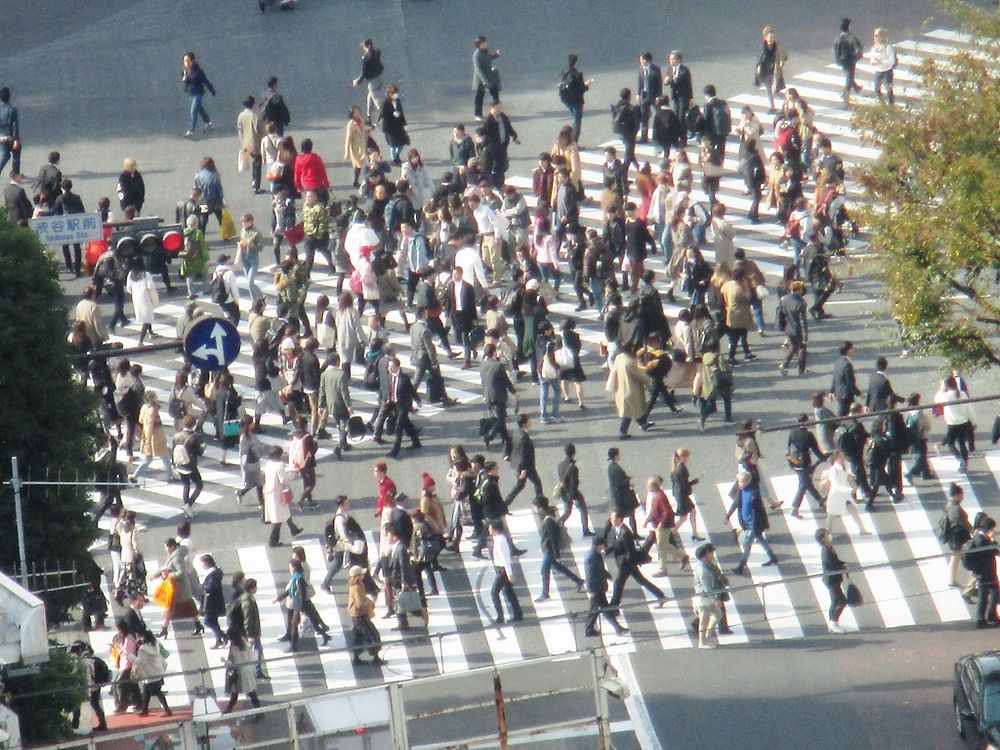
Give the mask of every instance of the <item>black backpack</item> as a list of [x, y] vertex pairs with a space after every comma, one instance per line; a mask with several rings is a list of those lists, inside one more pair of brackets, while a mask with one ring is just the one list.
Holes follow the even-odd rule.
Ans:
[[627, 135], [631, 134], [631, 126], [630, 105], [623, 102], [612, 106], [612, 117], [613, 119], [612, 128], [614, 132], [620, 135]]
[[228, 301], [228, 293], [222, 273], [215, 273], [212, 279], [211, 286], [211, 293], [213, 302], [220, 305]]
[[106, 662], [101, 657], [93, 656], [94, 674], [94, 684], [104, 684], [112, 681], [112, 674]]
[[560, 99], [564, 105], [569, 105], [575, 103], [573, 92], [573, 71], [568, 70], [563, 73], [563, 75], [558, 86], [558, 93]]

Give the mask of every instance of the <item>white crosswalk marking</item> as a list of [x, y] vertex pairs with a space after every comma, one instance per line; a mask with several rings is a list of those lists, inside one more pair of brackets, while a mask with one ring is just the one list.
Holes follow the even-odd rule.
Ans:
[[[380, 598], [377, 626], [383, 633], [384, 681], [408, 679], [425, 664], [440, 673], [460, 673], [484, 655], [497, 665], [547, 653], [556, 654], [595, 645], [582, 636], [582, 614], [588, 603], [554, 575], [548, 602], [532, 603], [540, 593], [540, 544], [531, 512], [521, 509], [508, 518], [514, 540], [528, 552], [516, 562], [522, 574], [514, 581], [527, 619], [523, 625], [494, 627], [495, 611], [489, 600], [494, 574], [491, 562], [473, 560], [468, 538], [464, 556], [442, 555], [448, 572], [438, 575], [439, 595], [428, 597], [430, 642], [389, 630], [396, 620], [380, 618], [385, 606]], [[968, 621], [972, 614], [957, 589], [948, 587], [948, 562], [934, 533], [941, 508], [923, 488], [904, 482], [904, 503], [880, 502], [880, 514], [863, 519], [872, 536], [862, 536], [850, 516], [835, 528], [835, 544], [864, 570], [853, 577], [869, 589], [871, 609], [844, 612], [840, 623], [850, 631], [879, 617], [886, 627]], [[266, 546], [239, 546], [216, 553], [221, 567], [257, 578], [265, 655], [272, 681], [263, 690], [277, 696], [352, 686], [379, 674], [378, 670], [355, 672], [350, 656], [350, 623], [346, 615], [346, 572], [336, 577], [334, 595], [319, 590], [326, 564], [320, 539], [302, 538], [318, 609], [330, 628], [331, 644], [316, 653], [308, 636], [296, 658], [290, 658], [277, 640], [285, 628], [284, 609], [272, 601], [288, 576], [283, 554], [270, 557]], [[798, 571], [815, 574], [822, 570], [814, 529], [829, 522], [805, 509], [802, 520], [772, 515], [778, 566], [763, 568], [764, 554], [756, 543], [749, 562], [750, 578], [730, 577], [733, 588], [753, 584], [726, 604], [732, 635], [719, 637], [722, 645], [811, 636], [825, 616], [830, 600], [820, 576], [802, 582]], [[693, 589], [691, 575], [672, 564], [667, 577], [652, 579], [670, 598], [663, 610], [647, 592], [622, 611], [621, 622], [636, 629], [620, 637], [603, 627], [602, 644], [611, 654], [695, 647], [687, 629]], [[870, 163], [879, 153], [851, 127], [852, 114], [841, 103], [842, 74], [835, 64], [797, 74], [788, 81], [812, 105], [816, 124], [848, 166]], [[782, 243], [783, 229], [763, 207], [759, 225], [746, 220], [750, 200], [737, 173], [736, 136], [728, 143], [720, 194], [736, 233], [736, 246], [746, 249], [770, 279], [778, 277], [793, 254]], [[172, 707], [191, 702], [203, 668], [207, 686], [221, 694], [223, 673], [212, 635], [189, 637], [182, 622], [163, 642], [169, 651], [167, 689]], [[922, 96], [918, 67], [928, 55], [937, 59], [955, 49], [973, 49], [970, 37], [940, 28], [916, 40], [898, 42], [895, 94], [907, 103]], [[165, 482], [159, 461], [148, 469], [140, 484], [123, 492], [125, 507], [138, 513], [140, 527], [180, 519], [181, 484]], [[236, 452], [230, 450], [226, 466], [210, 420], [201, 470], [207, 486], [198, 501], [199, 510], [229, 510], [234, 488], [242, 486]], [[955, 480], [965, 490], [965, 508], [972, 518], [989, 499], [974, 490], [990, 479], [1000, 487], [1000, 450], [970, 460], [975, 486], [949, 455], [930, 459], [943, 491]], [[603, 322], [597, 310], [576, 311], [565, 274], [562, 297], [549, 305], [552, 317], [575, 317], [584, 345], [584, 367], [597, 368], [594, 352], [603, 339]], [[168, 432], [174, 423], [165, 410], [181, 357], [173, 353], [152, 359], [140, 356], [146, 387], [159, 395]], [[603, 155], [600, 148], [581, 152], [582, 173], [589, 202], [581, 210], [582, 223], [597, 228], [603, 220], [599, 208]], [[479, 374], [444, 360], [441, 365], [449, 395], [466, 405], [480, 400]], [[577, 513], [566, 524], [572, 541], [562, 561], [581, 575], [591, 540], [583, 538]], [[229, 368], [247, 407], [253, 413], [253, 369], [246, 340], [239, 359]], [[171, 338], [185, 302], [177, 296], [158, 306], [154, 333]], [[352, 369], [351, 394], [359, 413], [369, 416], [378, 395], [361, 387], [362, 367]], [[404, 367], [409, 367], [410, 341], [398, 312], [389, 313], [390, 334]], [[306, 299], [311, 308], [321, 293], [334, 297], [338, 278], [317, 267]], [[264, 444], [288, 446], [287, 432], [276, 415], [264, 415]], [[730, 106], [751, 105], [766, 124], [767, 98], [758, 90], [729, 97]], [[795, 490], [795, 476], [780, 474], [769, 480], [779, 498], [789, 499]], [[728, 482], [709, 489], [701, 503], [729, 507]], [[901, 565], [911, 558], [928, 558], [916, 563], [920, 586], [910, 591]], [[872, 100], [872, 68], [862, 60], [857, 69], [866, 102]], [[140, 326], [131, 322], [111, 339], [135, 346]], [[90, 633], [96, 653], [107, 654], [113, 630]], [[533, 207], [530, 176], [509, 175], [508, 182], [520, 189]], [[447, 419], [445, 408], [425, 404], [418, 414], [423, 420]], [[639, 145], [637, 157], [656, 166], [661, 161], [652, 145]], [[150, 603], [144, 613], [154, 632], [162, 625], [162, 611]], [[257, 282], [272, 301], [276, 292], [272, 273], [265, 271]], [[662, 280], [667, 260], [661, 252], [646, 261]], [[330, 465], [331, 451], [324, 440], [318, 455], [321, 472]], [[471, 638], [486, 642], [487, 655], [465, 652]], [[863, 198], [848, 169], [847, 196], [854, 202]], [[705, 201], [696, 164], [694, 200]], [[243, 275], [238, 274], [243, 311], [249, 302]], [[729, 548], [725, 529], [715, 529], [715, 538]], [[761, 143], [770, 151], [775, 136], [765, 131]], [[372, 562], [378, 558], [377, 537], [370, 536]], [[245, 338], [250, 328], [244, 315], [237, 328]], [[902, 529], [901, 546], [885, 529]], [[915, 597], [928, 597], [933, 607], [920, 608]], [[665, 304], [668, 315], [676, 316], [681, 304]], [[704, 256], [714, 260], [711, 232]], [[851, 240], [853, 250], [868, 241], [863, 235]], [[659, 567], [654, 563], [643, 568], [647, 577]], [[105, 515], [99, 526], [108, 531], [111, 521]], [[765, 611], [767, 628], [755, 621]], [[147, 560], [147, 568], [155, 573], [156, 560]], [[464, 604], [472, 597], [475, 612]]]
[[[803, 631], [787, 588], [782, 581], [778, 566], [763, 567], [763, 563], [767, 561], [767, 555], [756, 540], [752, 545], [747, 563], [749, 576], [755, 585], [757, 594], [765, 611], [765, 616], [775, 638], [779, 640], [803, 637]], [[728, 512], [732, 502], [728, 495], [732, 482], [717, 484], [718, 493], [724, 509]], [[734, 577], [731, 582], [739, 586], [739, 577]], [[738, 511], [733, 514], [734, 526], [738, 525], [735, 521]], [[741, 544], [743, 536], [741, 532]]]

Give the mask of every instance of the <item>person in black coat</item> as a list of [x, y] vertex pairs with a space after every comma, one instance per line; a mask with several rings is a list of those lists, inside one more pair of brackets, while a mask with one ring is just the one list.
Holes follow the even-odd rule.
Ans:
[[394, 458], [398, 456], [404, 433], [410, 438], [412, 450], [422, 448], [417, 429], [413, 424], [410, 417], [410, 412], [415, 411], [414, 402], [419, 405], [421, 401], [418, 393], [414, 387], [410, 376], [400, 370], [400, 361], [394, 357], [388, 363], [388, 372], [390, 377], [389, 404], [395, 404], [396, 412], [396, 421], [395, 438], [392, 448], [387, 455]]
[[360, 45], [363, 51], [361, 72], [358, 78], [352, 80], [352, 85], [356, 87], [363, 82], [367, 85], [366, 106], [366, 114], [369, 124], [371, 121], [373, 108], [378, 107], [379, 99], [381, 92], [381, 78], [384, 71], [384, 67], [381, 61], [381, 53], [379, 49], [375, 48], [372, 39], [368, 37]]
[[824, 501], [813, 483], [812, 474], [814, 466], [810, 460], [810, 455], [815, 455], [818, 462], [826, 461], [828, 456], [821, 451], [814, 434], [803, 425], [809, 421], [808, 415], [802, 414], [797, 418], [798, 425], [789, 432], [787, 446], [787, 459], [790, 466], [795, 472], [798, 480], [798, 487], [792, 503], [791, 515], [796, 518], [800, 518], [799, 509], [807, 491], [822, 508]]
[[535, 486], [535, 499], [544, 498], [543, 486], [537, 470], [534, 445], [530, 434], [531, 420], [528, 414], [520, 414], [517, 419], [519, 431], [517, 438], [513, 445], [512, 462], [517, 472], [517, 481], [504, 499], [508, 507], [529, 481]]
[[606, 620], [611, 623], [617, 635], [624, 635], [629, 631], [617, 621], [617, 612], [611, 610], [607, 597], [607, 587], [610, 576], [603, 560], [606, 546], [606, 541], [604, 535], [599, 535], [594, 538], [592, 547], [585, 558], [584, 567], [586, 587], [590, 604], [585, 632], [586, 637], [595, 637], [599, 635], [596, 627], [599, 616], [603, 614]]
[[512, 395], [517, 405], [517, 395], [515, 387], [505, 366], [499, 359], [495, 344], [487, 344], [484, 350], [484, 355], [480, 368], [483, 398], [490, 415], [491, 423], [483, 438], [488, 449], [493, 439], [499, 436], [503, 444], [504, 460], [508, 459], [512, 454], [513, 442], [506, 423], [508, 403], [508, 395]]
[[509, 166], [508, 149], [511, 141], [520, 145], [520, 139], [507, 114], [502, 111], [501, 103], [497, 101], [490, 104], [490, 112], [483, 124], [485, 143], [496, 155], [496, 163], [491, 171], [493, 186], [499, 190], [503, 185], [505, 175]]
[[707, 100], [704, 109], [704, 134], [711, 144], [713, 151], [724, 158], [727, 139], [732, 127], [730, 110], [725, 100], [717, 97], [715, 85], [710, 84], [705, 86], [703, 90]]
[[886, 374], [888, 360], [884, 357], [879, 357], [876, 361], [876, 372], [870, 376], [865, 402], [866, 409], [870, 412], [884, 411], [898, 404], [905, 403], [905, 399], [895, 392]]
[[583, 537], [594, 536], [595, 532], [590, 527], [588, 507], [585, 499], [580, 490], [580, 480], [579, 469], [575, 460], [576, 449], [574, 444], [569, 443], [564, 448], [565, 459], [557, 466], [559, 488], [557, 493], [563, 504], [563, 514], [557, 519], [560, 525], [565, 524], [575, 503], [580, 514]]
[[639, 506], [633, 489], [631, 479], [620, 465], [620, 453], [617, 447], [608, 448], [607, 457], [609, 462], [607, 470], [610, 506], [610, 510], [618, 513], [622, 518], [630, 519], [633, 532], [636, 528], [635, 509]]
[[660, 97], [656, 102], [656, 110], [653, 116], [652, 133], [652, 140], [663, 152], [663, 159], [668, 160], [672, 149], [680, 146], [684, 132], [684, 128], [676, 113], [670, 107], [670, 100], [665, 97]]
[[641, 111], [641, 133], [639, 141], [643, 143], [648, 143], [648, 124], [652, 108], [657, 99], [661, 98], [663, 94], [663, 76], [660, 67], [652, 62], [653, 58], [652, 53], [647, 51], [639, 57], [639, 67], [637, 89], [637, 96]]
[[27, 226], [27, 222], [33, 215], [33, 205], [21, 185], [22, 177], [19, 173], [12, 172], [10, 176], [10, 183], [3, 188], [3, 200], [11, 222], [16, 226]]
[[464, 368], [471, 369], [471, 363], [473, 348], [470, 336], [477, 319], [477, 311], [474, 288], [471, 282], [464, 280], [461, 266], [456, 266], [452, 272], [452, 281], [447, 290], [443, 301], [456, 341], [462, 341], [465, 359]]
[[997, 610], [998, 592], [998, 582], [996, 562], [997, 550], [991, 547], [995, 544], [993, 534], [997, 524], [995, 520], [983, 513], [978, 519], [973, 537], [964, 558], [964, 564], [976, 578], [979, 586], [979, 595], [976, 628], [1000, 627]]
[[614, 582], [610, 606], [615, 607], [620, 606], [626, 581], [631, 577], [658, 599], [658, 608], [662, 608], [666, 602], [666, 597], [662, 590], [645, 578], [639, 567], [639, 559], [635, 534], [624, 522], [625, 517], [614, 510], [611, 514], [611, 526], [608, 530], [608, 549], [606, 553], [614, 556], [618, 569]]
[[219, 623], [219, 617], [227, 613], [223, 588], [223, 572], [216, 563], [212, 555], [204, 554], [200, 558], [203, 567], [207, 572], [205, 577], [202, 581], [202, 593], [201, 612], [204, 622], [216, 637], [216, 641], [212, 648], [217, 649], [224, 647], [228, 640]]
[[402, 164], [400, 156], [402, 148], [410, 143], [410, 139], [406, 130], [407, 123], [399, 95], [398, 87], [391, 85], [386, 88], [386, 97], [381, 106], [379, 119], [386, 141], [389, 146], [393, 164], [397, 166]]
[[[72, 192], [73, 184], [70, 179], [63, 179], [60, 185], [61, 192], [53, 204], [53, 213], [63, 215], [86, 213], [81, 197]], [[78, 279], [82, 274], [82, 246], [76, 242], [73, 246], [74, 253], [73, 258], [74, 262], [71, 262], [70, 245], [62, 245], [63, 255], [67, 270], [73, 272]]]
[[635, 155], [636, 141], [639, 130], [642, 123], [642, 115], [639, 107], [632, 104], [632, 93], [627, 87], [620, 90], [620, 99], [611, 109], [613, 131], [620, 136], [624, 144], [623, 169], [627, 175], [630, 165], [634, 164], [638, 171], [640, 166]]
[[839, 557], [832, 543], [829, 531], [824, 528], [819, 528], [815, 533], [815, 538], [821, 549], [821, 560], [824, 584], [827, 586], [831, 599], [828, 615], [830, 623], [829, 628], [832, 633], [841, 634], [845, 632], [839, 624], [839, 619], [848, 602], [843, 589], [844, 575], [842, 571], [846, 570], [847, 566]]
[[577, 68], [578, 56], [574, 54], [568, 54], [568, 67], [562, 74], [559, 86], [559, 95], [562, 102], [569, 110], [573, 118], [573, 142], [579, 142], [582, 122], [584, 103], [584, 96], [592, 82], [585, 79], [583, 75]]
[[118, 178], [117, 187], [117, 193], [119, 200], [120, 208], [123, 212], [130, 206], [134, 207], [137, 216], [142, 216], [142, 208], [145, 201], [145, 187], [143, 178], [137, 167], [135, 160], [127, 157], [124, 161], [124, 167]]
[[[674, 110], [682, 124], [687, 123], [687, 114], [693, 95], [693, 83], [689, 68], [682, 63], [683, 55], [679, 50], [672, 50], [668, 56], [668, 71], [666, 77], [666, 82], [670, 90], [670, 98]], [[687, 141], [686, 128], [681, 140], [684, 145]]]

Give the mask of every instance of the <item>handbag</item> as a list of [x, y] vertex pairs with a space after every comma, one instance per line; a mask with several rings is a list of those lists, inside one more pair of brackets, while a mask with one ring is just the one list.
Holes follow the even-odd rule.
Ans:
[[347, 425], [348, 436], [354, 439], [360, 439], [367, 433], [363, 418], [357, 415], [355, 415], [348, 418]]
[[228, 438], [237, 437], [240, 433], [240, 420], [225, 420], [223, 423], [223, 437]]
[[395, 606], [398, 611], [407, 614], [412, 614], [421, 613], [423, 609], [418, 592], [414, 589], [404, 589], [395, 597]]
[[280, 502], [285, 505], [290, 505], [294, 499], [294, 492], [291, 486], [287, 482], [281, 490], [279, 497]]
[[223, 207], [220, 222], [220, 235], [223, 241], [227, 241], [237, 235], [237, 231], [233, 217], [230, 211], [227, 207]]
[[281, 180], [283, 176], [285, 164], [277, 160], [276, 160], [267, 166], [266, 179], [271, 182], [277, 182]]
[[572, 370], [575, 366], [575, 357], [573, 352], [568, 346], [563, 346], [555, 351], [555, 360], [561, 371], [562, 370]]
[[165, 609], [169, 609], [173, 602], [175, 592], [173, 582], [171, 578], [164, 578], [159, 585], [153, 595], [153, 602]]
[[241, 174], [246, 172], [249, 166], [249, 155], [247, 151], [241, 148], [237, 152], [237, 171]]
[[846, 597], [848, 606], [855, 607], [862, 605], [864, 602], [863, 596], [859, 588], [855, 584], [848, 582], [846, 589]]

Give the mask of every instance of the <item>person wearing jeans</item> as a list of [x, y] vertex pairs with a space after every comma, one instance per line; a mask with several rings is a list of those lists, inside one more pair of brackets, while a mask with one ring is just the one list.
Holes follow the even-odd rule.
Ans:
[[541, 577], [542, 589], [540, 597], [536, 598], [534, 602], [543, 602], [549, 600], [550, 581], [552, 570], [560, 573], [572, 581], [577, 587], [577, 591], [582, 591], [584, 586], [584, 580], [563, 564], [559, 559], [560, 555], [562, 526], [556, 518], [555, 509], [543, 498], [536, 498], [534, 504], [535, 510], [542, 519], [540, 534], [541, 538]]
[[847, 566], [838, 556], [832, 544], [829, 531], [824, 528], [819, 528], [815, 533], [815, 538], [821, 549], [821, 559], [824, 582], [830, 594], [831, 601], [828, 614], [830, 632], [837, 634], [844, 634], [844, 630], [839, 624], [839, 618], [849, 602], [843, 590], [844, 572]]
[[349, 498], [345, 495], [340, 495], [335, 499], [336, 511], [333, 519], [326, 524], [324, 535], [326, 541], [327, 571], [320, 588], [328, 593], [332, 593], [332, 582], [334, 577], [344, 566], [346, 552], [345, 547], [348, 540], [347, 530], [348, 508]]
[[183, 67], [182, 80], [185, 92], [190, 98], [190, 122], [189, 127], [185, 134], [186, 138], [191, 138], [195, 130], [199, 116], [204, 120], [206, 132], [213, 127], [210, 116], [204, 108], [202, 102], [206, 89], [215, 97], [216, 92], [213, 86], [197, 62], [193, 52], [187, 52], [184, 56], [182, 61]]
[[767, 512], [759, 492], [754, 486], [751, 474], [742, 469], [737, 476], [735, 498], [727, 517], [736, 509], [742, 533], [740, 543], [742, 554], [740, 562], [733, 570], [734, 574], [743, 575], [747, 570], [747, 563], [753, 542], [758, 540], [768, 559], [763, 565], [767, 567], [776, 565], [778, 561], [766, 537], [766, 532], [769, 527]]
[[259, 254], [263, 247], [263, 235], [254, 226], [254, 216], [250, 213], [246, 213], [241, 216], [242, 230], [238, 246], [238, 257], [242, 263], [252, 303], [264, 298], [263, 292], [257, 286], [255, 281], [259, 268]]
[[544, 349], [540, 350], [538, 354], [541, 360], [539, 367], [539, 403], [540, 419], [544, 425], [559, 419], [560, 390], [559, 385], [559, 367], [555, 364], [554, 343], [550, 338], [545, 345]]

